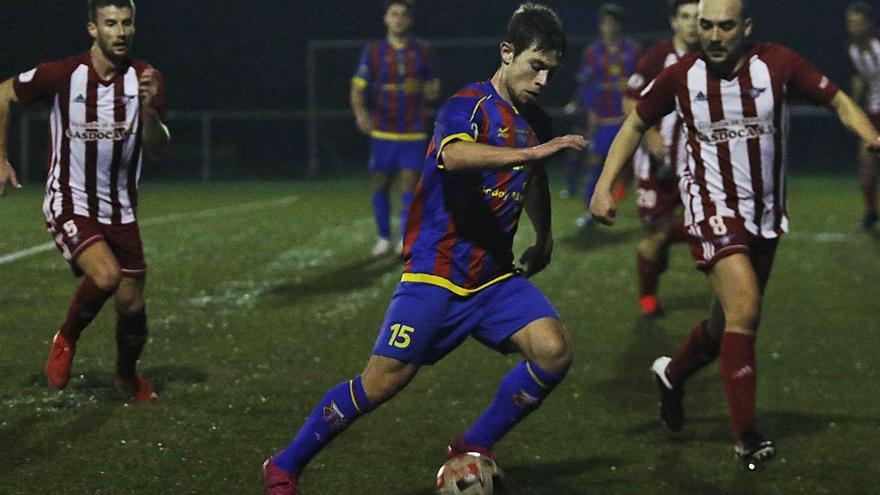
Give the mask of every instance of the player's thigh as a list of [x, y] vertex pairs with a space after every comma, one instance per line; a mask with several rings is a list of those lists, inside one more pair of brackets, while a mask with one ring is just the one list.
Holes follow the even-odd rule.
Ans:
[[371, 403], [375, 406], [393, 397], [399, 390], [403, 389], [416, 374], [419, 368], [417, 364], [404, 362], [393, 358], [374, 354], [370, 358], [361, 377], [364, 390]]
[[371, 140], [371, 154], [369, 168], [371, 175], [371, 180], [375, 191], [377, 186], [390, 185], [390, 181], [398, 172], [398, 143], [394, 141], [375, 138]]
[[572, 347], [570, 334], [566, 326], [559, 319], [546, 317], [531, 322], [512, 336], [510, 341], [525, 358], [538, 364], [541, 368], [554, 373], [560, 374], [566, 371], [572, 361]]
[[400, 169], [400, 186], [402, 191], [407, 192], [411, 192], [415, 191], [417, 185], [420, 178], [420, 169], [416, 170], [404, 168]]
[[391, 185], [393, 180], [393, 176], [383, 172], [378, 172], [374, 171], [370, 173], [370, 181], [371, 187], [373, 191], [382, 192], [386, 192], [390, 191]]
[[734, 330], [741, 329], [756, 330], [760, 312], [761, 295], [758, 276], [749, 256], [744, 253], [734, 253], [719, 260], [715, 263], [710, 272], [710, 277], [716, 294], [723, 308], [727, 326]]
[[102, 225], [102, 232], [120, 267], [123, 277], [136, 278], [141, 278], [145, 276], [147, 267], [145, 260], [142, 242], [137, 221], [126, 224], [114, 225]]
[[145, 306], [145, 277], [134, 277], [122, 276], [119, 286], [114, 296], [114, 301], [117, 311], [126, 314], [135, 314], [144, 310]]
[[77, 257], [75, 262], [77, 267], [87, 276], [91, 278], [97, 286], [104, 290], [112, 291], [116, 291], [121, 280], [122, 274], [120, 266], [112, 250], [106, 241], [101, 240], [92, 244], [83, 250]]

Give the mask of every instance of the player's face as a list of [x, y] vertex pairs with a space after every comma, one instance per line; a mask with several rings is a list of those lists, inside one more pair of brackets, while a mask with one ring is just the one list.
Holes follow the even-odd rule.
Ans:
[[602, 15], [599, 20], [598, 28], [600, 35], [603, 39], [613, 39], [619, 37], [623, 29], [623, 25], [613, 17], [608, 15]]
[[135, 31], [134, 22], [134, 12], [128, 7], [119, 8], [114, 6], [98, 8], [95, 22], [89, 22], [88, 29], [90, 34], [104, 54], [108, 59], [118, 59], [127, 55], [131, 48]]
[[746, 40], [751, 34], [751, 19], [743, 19], [742, 10], [742, 5], [739, 0], [701, 0], [698, 7], [698, 33], [701, 47], [705, 53], [710, 65], [728, 68], [736, 63], [742, 55]]
[[514, 55], [512, 51], [512, 46], [506, 43], [502, 43], [502, 58], [507, 66], [506, 73], [507, 90], [514, 104], [518, 106], [526, 106], [535, 103], [554, 74], [560, 63], [559, 55], [555, 52], [536, 51], [536, 44], [521, 52]]
[[855, 40], [861, 40], [867, 37], [873, 27], [868, 17], [858, 12], [849, 12], [846, 19], [847, 25], [847, 30], [851, 38]]
[[671, 24], [676, 37], [682, 42], [690, 47], [699, 45], [698, 26], [697, 20], [698, 16], [698, 3], [690, 3], [679, 6], [677, 12], [671, 19]]
[[408, 8], [401, 4], [392, 4], [388, 9], [385, 15], [384, 20], [386, 26], [388, 30], [388, 34], [394, 36], [402, 36], [408, 33], [412, 23], [412, 18]]

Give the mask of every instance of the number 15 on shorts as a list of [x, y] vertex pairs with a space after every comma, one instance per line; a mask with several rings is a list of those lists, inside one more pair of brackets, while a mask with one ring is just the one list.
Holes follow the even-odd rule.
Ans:
[[387, 345], [403, 349], [408, 347], [411, 342], [410, 334], [416, 330], [412, 327], [404, 325], [398, 323], [391, 326], [392, 335]]

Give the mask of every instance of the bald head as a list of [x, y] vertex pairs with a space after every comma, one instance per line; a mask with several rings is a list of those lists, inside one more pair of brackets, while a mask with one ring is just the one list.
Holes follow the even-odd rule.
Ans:
[[744, 53], [746, 42], [752, 31], [752, 24], [751, 19], [748, 15], [748, 0], [700, 0], [698, 7], [698, 33], [700, 40], [700, 44], [710, 65], [722, 72], [728, 73], [735, 69]]
[[750, 4], [749, 0], [700, 0], [698, 9], [701, 15], [705, 12], [715, 15], [723, 15], [743, 21], [751, 16]]

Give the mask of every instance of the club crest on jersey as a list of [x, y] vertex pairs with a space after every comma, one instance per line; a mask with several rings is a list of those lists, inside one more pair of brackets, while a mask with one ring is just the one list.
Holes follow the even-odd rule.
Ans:
[[332, 429], [337, 430], [347, 426], [347, 420], [342, 412], [334, 401], [331, 401], [330, 405], [323, 407], [323, 419]]
[[756, 99], [765, 92], [767, 88], [758, 88], [752, 87], [754, 88], [749, 88], [743, 91], [743, 95], [747, 97], [752, 99]]

